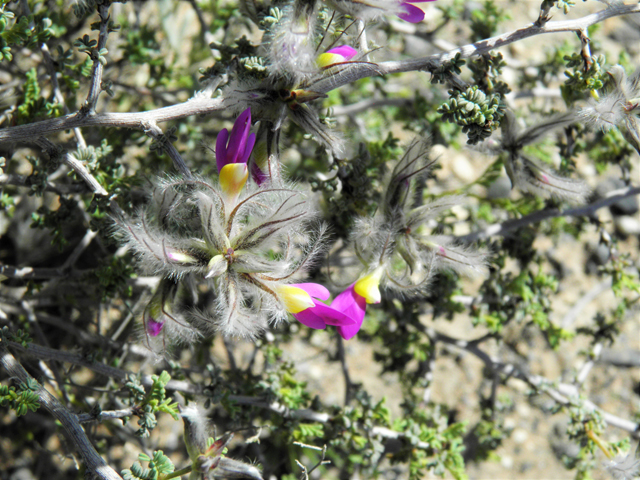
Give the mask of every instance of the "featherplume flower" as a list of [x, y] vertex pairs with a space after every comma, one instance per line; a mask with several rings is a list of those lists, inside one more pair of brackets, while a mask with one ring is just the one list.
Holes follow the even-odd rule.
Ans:
[[362, 324], [367, 304], [379, 303], [381, 299], [380, 286], [402, 295], [418, 294], [425, 291], [434, 273], [442, 269], [449, 269], [467, 275], [486, 275], [486, 252], [456, 245], [447, 237], [426, 235], [422, 232], [427, 224], [439, 214], [463, 202], [462, 196], [449, 196], [415, 207], [413, 195], [415, 181], [428, 172], [433, 163], [427, 160], [428, 145], [414, 141], [407, 150], [404, 156], [395, 167], [388, 181], [384, 200], [373, 217], [361, 217], [356, 222], [352, 236], [355, 253], [365, 266], [365, 271], [356, 282], [336, 297], [331, 306], [356, 320], [354, 325], [339, 327], [338, 331], [346, 340], [356, 334]]
[[505, 164], [506, 170], [513, 184], [522, 190], [546, 198], [553, 197], [577, 203], [584, 203], [591, 191], [587, 184], [583, 181], [561, 176], [555, 172], [548, 168], [543, 167], [521, 155], [512, 155]]
[[[308, 268], [323, 248], [324, 227], [315, 222], [315, 212], [303, 192], [287, 184], [246, 185], [248, 173], [246, 163], [254, 142], [253, 134], [249, 134], [250, 112], [245, 111], [236, 122], [230, 135], [223, 131], [217, 141], [220, 181], [216, 184], [201, 180], [165, 179], [155, 188], [148, 206], [133, 219], [121, 219], [120, 228], [128, 245], [138, 257], [142, 266], [147, 272], [162, 276], [161, 285], [144, 313], [146, 336], [152, 340], [163, 334], [163, 340], [171, 334], [171, 340], [179, 340], [181, 326], [186, 333], [219, 331], [226, 335], [254, 337], [266, 329], [269, 324], [284, 320], [291, 314], [302, 323], [316, 329], [354, 324], [349, 317], [316, 299], [328, 300], [329, 292], [324, 286], [309, 283], [291, 284], [292, 280]], [[205, 283], [216, 298], [213, 311], [189, 311], [189, 322], [182, 321], [182, 314], [172, 312], [170, 306], [178, 285], [193, 285]]]
[[544, 167], [522, 155], [523, 147], [534, 142], [553, 129], [575, 122], [575, 113], [571, 112], [557, 115], [547, 119], [543, 122], [524, 129], [518, 127], [515, 116], [511, 111], [507, 110], [502, 120], [502, 134], [501, 141], [491, 149], [497, 154], [504, 151], [508, 152], [509, 156], [505, 162], [505, 169], [513, 185], [523, 191], [546, 198], [553, 197], [578, 203], [583, 203], [589, 195], [591, 190], [586, 183], [580, 180], [564, 177], [555, 172], [550, 168]]

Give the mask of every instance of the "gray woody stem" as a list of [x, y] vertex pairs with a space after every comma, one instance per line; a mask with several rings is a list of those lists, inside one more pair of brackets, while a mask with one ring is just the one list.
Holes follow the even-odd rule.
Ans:
[[[104, 67], [98, 58], [94, 58], [94, 63], [89, 92], [84, 106], [82, 110], [84, 113], [93, 112], [99, 95], [102, 89], [102, 76]], [[110, 17], [108, 13], [108, 4], [104, 5], [101, 5], [98, 10], [101, 21], [100, 26], [99, 37], [96, 51], [100, 52], [106, 45], [108, 34], [108, 25]]]
[[[533, 25], [445, 52], [441, 54], [411, 60], [383, 62], [379, 64], [367, 63], [352, 63], [341, 66], [342, 70], [333, 75], [323, 77], [306, 88], [318, 93], [325, 93], [362, 78], [387, 74], [429, 69], [451, 60], [458, 52], [464, 58], [480, 55], [526, 38], [542, 34], [584, 30], [588, 27], [612, 17], [640, 13], [640, 4], [611, 6], [599, 12], [574, 20], [549, 22], [541, 27]], [[144, 125], [149, 122], [161, 123], [190, 116], [207, 114], [224, 108], [224, 98], [208, 98], [204, 95], [198, 95], [183, 103], [146, 112], [136, 113], [90, 113], [86, 116], [75, 114], [11, 128], [0, 129], [0, 143], [23, 141], [28, 140], [35, 136], [44, 136], [56, 131], [72, 129], [78, 127], [120, 127], [144, 130]]]
[[223, 109], [223, 98], [205, 98], [196, 96], [186, 102], [146, 112], [112, 113], [96, 113], [85, 116], [73, 114], [39, 122], [8, 128], [0, 129], [0, 143], [24, 141], [29, 141], [38, 136], [44, 136], [57, 131], [72, 129], [78, 127], [104, 127], [131, 128], [144, 131], [145, 127], [150, 122], [163, 122], [180, 119], [193, 115], [202, 115]]
[[640, 195], [640, 187], [628, 187], [610, 193], [607, 197], [585, 206], [565, 210], [553, 209], [540, 210], [524, 217], [490, 225], [479, 231], [458, 237], [457, 240], [468, 243], [494, 236], [503, 235], [528, 225], [540, 222], [547, 219], [565, 216], [574, 216], [578, 217], [591, 215], [596, 211], [601, 208], [607, 207], [625, 198], [632, 196]]
[[[109, 480], [122, 480], [121, 476], [107, 464], [97, 452], [87, 437], [78, 420], [77, 416], [69, 411], [51, 394], [45, 388], [38, 384], [39, 388], [36, 392], [38, 396], [41, 407], [48, 411], [53, 417], [61, 423], [68, 439], [77, 449], [84, 461], [88, 470], [102, 479]], [[11, 377], [23, 383], [35, 381], [8, 350], [5, 341], [0, 337], [0, 364]]]

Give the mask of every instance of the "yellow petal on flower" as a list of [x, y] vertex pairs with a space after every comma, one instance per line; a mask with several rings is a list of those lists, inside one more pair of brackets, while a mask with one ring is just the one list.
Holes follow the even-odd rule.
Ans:
[[323, 53], [319, 55], [316, 60], [316, 64], [321, 68], [324, 68], [330, 65], [344, 62], [346, 58], [341, 55], [332, 53]]
[[220, 185], [224, 193], [231, 198], [236, 198], [246, 183], [248, 176], [248, 172], [247, 165], [243, 163], [226, 164], [220, 171], [219, 177]]
[[298, 287], [287, 285], [277, 286], [277, 292], [282, 296], [286, 310], [290, 313], [294, 314], [299, 313], [307, 309], [315, 306], [315, 305], [310, 295], [304, 290]]
[[379, 286], [383, 271], [380, 267], [371, 273], [361, 278], [355, 283], [354, 290], [357, 294], [365, 298], [366, 302], [369, 304], [379, 303], [381, 300], [381, 296]]

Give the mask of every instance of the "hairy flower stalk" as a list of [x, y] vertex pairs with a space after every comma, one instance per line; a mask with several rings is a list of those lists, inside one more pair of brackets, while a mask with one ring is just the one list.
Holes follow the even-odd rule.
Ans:
[[305, 77], [315, 73], [315, 47], [314, 43], [316, 32], [316, 0], [295, 0], [284, 8], [284, 13], [278, 22], [272, 27], [269, 37], [267, 55], [269, 62], [269, 70], [280, 82], [283, 76], [288, 76], [291, 83], [297, 83]]
[[289, 284], [307, 269], [322, 249], [324, 229], [315, 222], [315, 212], [303, 192], [289, 185], [247, 185], [248, 171], [246, 163], [255, 137], [249, 133], [251, 114], [247, 111], [238, 117], [231, 134], [223, 130], [217, 140], [217, 157], [220, 174], [219, 184], [200, 180], [166, 179], [159, 182], [148, 206], [133, 219], [121, 221], [120, 229], [146, 271], [163, 277], [161, 287], [147, 309], [146, 331], [151, 338], [166, 331], [169, 317], [167, 304], [176, 283], [185, 284], [205, 283], [214, 294], [215, 308], [189, 312], [189, 327], [205, 333], [219, 331], [226, 335], [256, 337], [270, 324], [285, 320], [290, 314], [312, 328], [323, 328], [327, 325], [350, 325], [355, 321], [315, 299], [327, 300], [330, 292], [318, 284]]
[[521, 155], [512, 155], [505, 164], [506, 170], [513, 184], [522, 190], [546, 198], [553, 197], [578, 203], [584, 203], [591, 191], [589, 187], [583, 181], [561, 176], [550, 169], [542, 166]]
[[551, 117], [544, 122], [522, 130], [517, 126], [515, 115], [508, 109], [503, 117], [501, 141], [491, 148], [496, 154], [502, 151], [508, 152], [509, 156], [505, 162], [505, 169], [513, 185], [523, 191], [546, 198], [552, 197], [577, 203], [584, 203], [591, 191], [587, 184], [580, 180], [564, 177], [555, 172], [549, 167], [544, 167], [522, 155], [522, 147], [532, 143], [553, 129], [566, 125], [575, 121], [575, 113], [572, 112]]
[[259, 480], [263, 478], [259, 469], [254, 465], [229, 458], [224, 455], [224, 450], [233, 438], [234, 434], [230, 433], [216, 439], [210, 438], [208, 428], [208, 422], [204, 411], [194, 405], [181, 409], [181, 413], [184, 425], [184, 439], [188, 454], [192, 464], [192, 468], [189, 480], [195, 480], [219, 478], [250, 478]]
[[435, 0], [411, 0], [407, 2], [396, 0], [370, 0], [366, 2], [362, 2], [353, 0], [324, 0], [328, 5], [340, 12], [365, 21], [374, 20], [389, 14], [398, 16], [401, 19], [413, 23], [420, 23], [424, 18], [424, 12], [413, 4], [433, 1]]
[[388, 181], [384, 199], [375, 216], [358, 219], [352, 235], [355, 252], [365, 267], [359, 279], [346, 290], [337, 296], [331, 306], [355, 319], [355, 325], [339, 327], [339, 332], [346, 340], [356, 334], [362, 323], [367, 305], [381, 302], [380, 286], [402, 296], [424, 293], [434, 273], [445, 268], [466, 275], [486, 275], [486, 252], [452, 244], [450, 239], [440, 236], [432, 236], [424, 233], [426, 224], [443, 212], [462, 202], [464, 197], [456, 196], [444, 197], [422, 205], [414, 205], [414, 192], [416, 181], [428, 172], [433, 163], [427, 160], [428, 148], [426, 144], [415, 142], [408, 149], [404, 156], [395, 167]]
[[640, 123], [638, 119], [640, 112], [640, 70], [636, 71], [631, 77], [627, 76], [623, 66], [615, 65], [608, 72], [611, 80], [603, 94], [598, 101], [594, 102], [588, 107], [584, 108], [579, 111], [580, 118], [588, 124], [605, 131], [615, 127], [620, 129], [627, 141], [640, 153]]

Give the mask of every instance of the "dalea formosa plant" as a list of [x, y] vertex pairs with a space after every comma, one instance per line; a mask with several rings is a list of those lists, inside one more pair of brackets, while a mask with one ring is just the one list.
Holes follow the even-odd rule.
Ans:
[[639, 467], [640, 223], [639, 219], [640, 87], [637, 2], [403, 0], [212, 0], [125, 2], [109, 0], [0, 1], [0, 478], [90, 478], [140, 480], [239, 478], [274, 480], [364, 478], [637, 478]]

